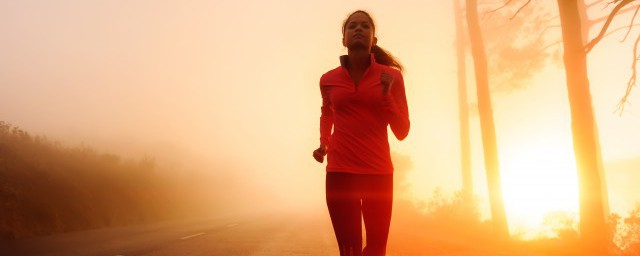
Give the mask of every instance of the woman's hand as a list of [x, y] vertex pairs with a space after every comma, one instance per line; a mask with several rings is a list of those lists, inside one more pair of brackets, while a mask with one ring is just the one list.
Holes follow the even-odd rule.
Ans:
[[323, 163], [324, 159], [324, 157], [327, 153], [327, 147], [324, 145], [320, 145], [320, 147], [313, 151], [313, 156], [317, 162], [318, 161], [319, 163]]
[[392, 75], [388, 73], [383, 70], [381, 74], [380, 80], [382, 85], [382, 89], [383, 95], [385, 95], [390, 91], [393, 84], [394, 79]]

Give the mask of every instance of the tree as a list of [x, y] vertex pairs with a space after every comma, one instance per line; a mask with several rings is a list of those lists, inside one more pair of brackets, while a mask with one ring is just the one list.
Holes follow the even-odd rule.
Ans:
[[587, 72], [586, 53], [582, 38], [583, 38], [580, 14], [577, 0], [557, 0], [561, 24], [564, 53], [564, 61], [570, 107], [574, 150], [578, 172], [580, 196], [580, 234], [585, 251], [597, 255], [607, 255], [608, 231], [605, 219], [605, 210], [603, 202], [602, 182], [599, 171], [598, 154], [598, 142], [596, 138], [595, 120], [593, 112]]
[[456, 27], [456, 40], [458, 88], [458, 94], [460, 129], [461, 166], [462, 172], [462, 196], [465, 205], [470, 206], [473, 200], [473, 189], [471, 169], [470, 141], [469, 128], [469, 116], [467, 95], [466, 74], [466, 58], [465, 51], [466, 45], [465, 40], [463, 15], [462, 14], [463, 10], [460, 6], [459, 0], [454, 0], [454, 15]]
[[487, 173], [487, 178], [489, 193], [489, 199], [491, 207], [492, 222], [497, 236], [507, 238], [509, 234], [506, 218], [501, 189], [497, 144], [489, 86], [487, 60], [478, 18], [477, 0], [466, 0], [467, 25], [471, 44], [471, 48], [473, 59], [477, 90], [478, 106], [483, 146], [485, 168]]
[[[483, 43], [487, 53], [487, 68], [490, 92], [508, 92], [525, 88], [530, 78], [541, 69], [552, 54], [547, 52], [545, 47], [546, 39], [541, 34], [545, 31], [544, 27], [551, 21], [550, 12], [542, 8], [535, 8], [519, 9], [515, 13], [522, 13], [521, 17], [516, 18], [509, 10], [504, 12], [503, 8], [508, 6], [508, 2], [496, 8], [497, 3], [492, 1], [480, 1], [479, 5], [483, 5], [487, 8], [493, 8], [489, 11], [479, 11], [482, 13], [481, 30], [486, 39]], [[468, 44], [466, 40], [464, 18], [464, 8], [460, 8], [460, 1], [456, 0], [454, 4], [454, 15], [456, 27], [456, 48], [457, 54], [460, 127], [461, 161], [463, 186], [462, 193], [465, 201], [472, 200], [473, 189], [470, 166], [469, 131], [469, 109], [467, 100], [465, 50]]]
[[[590, 20], [587, 16], [587, 9], [606, 0], [599, 0], [586, 4], [581, 1], [571, 0], [558, 0], [557, 2], [560, 13], [564, 50], [564, 60], [570, 104], [575, 157], [578, 169], [580, 192], [580, 224], [581, 236], [586, 252], [602, 255], [606, 254], [609, 235], [606, 226], [606, 216], [608, 212], [608, 202], [602, 160], [599, 143], [597, 126], [592, 108], [586, 64], [586, 55], [606, 34], [605, 33], [614, 15], [629, 12], [632, 8], [622, 9], [634, 0], [614, 0], [606, 4], [616, 4], [609, 17]], [[604, 21], [602, 30], [597, 37], [587, 43], [588, 32], [590, 28]], [[517, 14], [532, 1], [528, 0], [518, 9]], [[633, 26], [633, 21], [640, 7], [637, 7], [629, 29]], [[628, 85], [627, 93], [621, 102], [624, 103], [630, 90]], [[635, 68], [631, 81], [635, 82]], [[513, 0], [508, 0], [505, 5], [509, 4]]]
[[[627, 39], [632, 27], [638, 25], [634, 23], [638, 13], [640, 10], [640, 5], [636, 5], [635, 7], [627, 7], [635, 0], [612, 0], [608, 2], [604, 0], [596, 0], [588, 5], [581, 1], [578, 5], [582, 15], [581, 16], [584, 25], [585, 23], [587, 28], [583, 28], [583, 33], [587, 34], [582, 36], [585, 43], [585, 50], [587, 54], [605, 37], [621, 29], [626, 29], [627, 31], [623, 41]], [[622, 113], [631, 91], [636, 81], [636, 67], [637, 61], [640, 57], [638, 54], [638, 47], [640, 44], [640, 34], [634, 44], [632, 67], [632, 73], [627, 83], [627, 86], [625, 94], [619, 102], [620, 113]], [[614, 6], [608, 16], [594, 19], [590, 19], [587, 15], [587, 9], [596, 5], [604, 3], [605, 1], [607, 6], [612, 5]], [[629, 11], [634, 11], [634, 13], [629, 24], [626, 28], [619, 28], [607, 33], [610, 26], [615, 17], [624, 13], [631, 12]], [[586, 42], [589, 30], [589, 29], [602, 22], [604, 23], [598, 35], [590, 41]]]

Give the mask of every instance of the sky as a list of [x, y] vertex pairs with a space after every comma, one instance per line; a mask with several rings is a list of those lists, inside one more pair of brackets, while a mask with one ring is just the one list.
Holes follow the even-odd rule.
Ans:
[[[408, 138], [400, 143], [390, 136], [391, 151], [410, 157], [413, 167], [409, 175], [412, 194], [404, 196], [426, 201], [437, 187], [449, 193], [460, 189], [457, 86], [455, 56], [455, 30], [451, 2], [438, 0], [418, 1], [294, 1], [290, 0], [190, 1], [25, 0], [0, 2], [0, 118], [35, 134], [45, 135], [71, 146], [87, 144], [112, 152], [130, 155], [186, 156], [181, 161], [207, 162], [211, 172], [232, 172], [255, 189], [274, 196], [276, 201], [320, 209], [324, 207], [324, 165], [316, 163], [310, 155], [319, 143], [320, 94], [317, 84], [321, 75], [339, 64], [338, 57], [347, 53], [341, 42], [341, 23], [351, 11], [362, 9], [369, 11], [375, 20], [378, 44], [397, 56], [406, 68], [404, 76], [412, 128]], [[492, 98], [507, 210], [512, 221], [539, 220], [548, 211], [577, 211], [577, 188], [566, 85], [561, 61], [547, 66], [522, 90], [492, 93]], [[630, 71], [632, 44], [618, 42], [623, 32], [604, 39], [589, 55], [589, 77], [604, 161], [614, 161], [640, 157], [640, 110], [638, 105], [628, 104], [623, 115], [615, 113], [617, 102], [623, 94]], [[483, 199], [486, 193], [478, 119], [475, 114], [471, 120], [472, 158], [475, 192]], [[623, 212], [634, 206], [634, 200], [610, 200], [612, 210]], [[559, 27], [550, 27], [548, 36], [560, 40]], [[540, 206], [553, 191], [560, 199]], [[473, 77], [470, 73], [469, 100], [474, 101]], [[636, 88], [630, 97], [633, 104], [640, 95]], [[547, 193], [533, 193], [542, 187]], [[473, 70], [468, 56], [468, 71]]]

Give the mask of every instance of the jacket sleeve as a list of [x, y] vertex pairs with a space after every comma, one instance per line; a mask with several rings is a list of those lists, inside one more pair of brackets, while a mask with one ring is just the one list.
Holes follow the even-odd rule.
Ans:
[[320, 120], [320, 141], [321, 145], [330, 146], [330, 139], [333, 126], [333, 108], [327, 91], [327, 87], [322, 86], [322, 78], [320, 84], [320, 88], [322, 99], [321, 113]]
[[410, 123], [407, 103], [404, 85], [403, 77], [401, 73], [398, 71], [394, 78], [393, 84], [389, 93], [384, 96], [383, 107], [389, 124], [393, 133], [398, 140], [403, 140], [408, 135], [410, 128]]

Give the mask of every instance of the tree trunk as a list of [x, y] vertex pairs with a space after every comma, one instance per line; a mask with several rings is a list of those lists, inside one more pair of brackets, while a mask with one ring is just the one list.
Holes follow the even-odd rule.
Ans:
[[454, 12], [456, 28], [456, 35], [457, 63], [459, 112], [460, 126], [460, 141], [461, 159], [462, 181], [462, 192], [465, 205], [470, 206], [473, 200], [473, 189], [471, 169], [470, 144], [469, 125], [469, 119], [467, 93], [466, 76], [465, 45], [466, 47], [462, 13], [463, 10], [460, 6], [460, 0], [454, 0]]
[[[601, 149], [599, 141], [599, 134], [598, 127], [596, 122], [594, 122], [594, 133], [596, 144], [596, 154], [598, 162], [598, 172], [601, 179], [602, 194], [603, 206], [605, 216], [608, 216], [609, 212], [609, 207], [607, 187], [606, 178], [603, 159], [602, 158]], [[596, 23], [592, 22], [589, 18], [587, 12], [587, 8], [586, 4], [582, 1], [578, 1], [578, 7], [579, 13], [581, 20], [582, 33], [581, 37], [582, 41], [582, 45], [585, 46], [588, 44], [588, 40], [589, 32]]]
[[580, 17], [577, 0], [557, 0], [560, 16], [564, 49], [564, 60], [571, 115], [573, 141], [579, 181], [580, 199], [580, 234], [585, 254], [594, 255], [607, 255], [608, 231], [605, 220], [605, 213], [603, 205], [601, 180], [599, 172], [597, 150], [598, 144], [595, 134], [595, 124], [587, 74], [586, 55], [582, 41]]
[[492, 222], [497, 236], [505, 238], [509, 236], [509, 232], [507, 224], [502, 195], [499, 168], [497, 144], [490, 96], [486, 55], [478, 19], [477, 6], [477, 0], [466, 0], [466, 7], [467, 21], [471, 44], [477, 88], [478, 105], [483, 145], [485, 169], [486, 169], [492, 218]]

